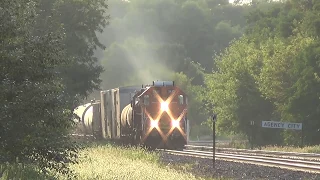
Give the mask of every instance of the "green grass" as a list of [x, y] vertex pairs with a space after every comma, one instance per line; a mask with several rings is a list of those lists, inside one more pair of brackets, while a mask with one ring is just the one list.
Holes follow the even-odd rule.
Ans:
[[[121, 147], [114, 145], [102, 143], [91, 144], [86, 145], [79, 153], [79, 163], [77, 164], [70, 165], [71, 170], [75, 171], [76, 180], [89, 180], [128, 179], [137, 179], [141, 180], [148, 179], [163, 179], [168, 180], [172, 179], [176, 180], [183, 179], [200, 179], [202, 178], [196, 177], [189, 172], [191, 165], [187, 164], [182, 164], [176, 167], [178, 165], [172, 165], [166, 166], [160, 163], [158, 153], [147, 151], [141, 148], [126, 147]], [[29, 165], [24, 165], [16, 163], [17, 164], [0, 164], [0, 176], [0, 180], [11, 179], [30, 179], [34, 180], [43, 179], [57, 179], [66, 180], [68, 176], [64, 175], [51, 173], [50, 176], [46, 176], [40, 173], [36, 167]], [[1, 172], [5, 172], [1, 175]]]
[[232, 140], [231, 142], [223, 143], [216, 143], [216, 147], [221, 148], [233, 148], [242, 149], [246, 149], [250, 148], [250, 145], [248, 141], [244, 141]]
[[[127, 148], [119, 147], [111, 145], [100, 145], [98, 144], [91, 147], [86, 148], [80, 152], [80, 163], [70, 167], [74, 170], [78, 177], [77, 179], [93, 179], [97, 180], [102, 179], [167, 179], [165, 180], [174, 179], [197, 179], [192, 175], [187, 173], [183, 173], [168, 167], [163, 166], [158, 163], [159, 157], [156, 153], [151, 153], [144, 150], [140, 148]], [[62, 177], [59, 179], [63, 179], [66, 177]]]

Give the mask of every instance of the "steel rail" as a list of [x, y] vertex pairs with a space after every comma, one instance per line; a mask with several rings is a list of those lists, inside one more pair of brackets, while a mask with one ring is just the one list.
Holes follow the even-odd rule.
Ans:
[[[278, 155], [292, 157], [297, 157], [302, 158], [300, 157], [309, 158], [320, 159], [320, 154], [314, 153], [302, 153], [294, 152], [276, 151], [257, 150], [244, 149], [226, 148], [216, 148], [216, 151], [219, 152], [225, 152], [240, 153], [244, 153], [248, 154], [250, 153], [262, 155], [262, 154], [267, 155], [275, 155], [280, 156]], [[188, 150], [189, 148], [194, 149], [210, 149], [212, 152], [212, 147], [208, 146], [203, 146], [189, 145], [185, 145], [185, 146]]]
[[[259, 157], [259, 159], [273, 160], [286, 161], [286, 162], [301, 163], [306, 164], [315, 165], [319, 166], [320, 169], [320, 162], [314, 161], [299, 160], [295, 160], [291, 159], [283, 158], [268, 157], [256, 155], [250, 155], [253, 157]], [[212, 156], [212, 152], [204, 151], [190, 150], [186, 150], [183, 152], [193, 152], [198, 153], [211, 154]], [[248, 155], [231, 154], [225, 153], [215, 153], [219, 155], [223, 155], [227, 154], [231, 156], [242, 157], [247, 157]]]
[[[284, 158], [276, 158], [260, 156], [256, 155], [257, 156], [247, 155], [232, 154], [224, 153], [216, 153], [216, 159], [244, 162], [254, 164], [284, 168], [305, 171], [307, 171], [315, 173], [320, 173], [320, 162], [310, 161], [297, 160]], [[180, 151], [170, 150], [162, 150], [165, 152], [171, 154], [196, 157], [204, 158], [213, 159], [213, 156], [211, 151], [207, 151], [187, 150]]]
[[72, 133], [74, 134], [69, 134], [70, 136], [83, 137], [93, 137], [93, 135], [89, 134], [80, 134]]
[[[206, 144], [211, 144], [214, 142], [211, 140], [206, 140], [192, 141], [189, 140], [188, 143], [193, 144], [193, 143]], [[216, 140], [216, 143], [224, 143], [233, 142], [231, 140]], [[240, 140], [243, 141], [247, 141], [245, 140]]]

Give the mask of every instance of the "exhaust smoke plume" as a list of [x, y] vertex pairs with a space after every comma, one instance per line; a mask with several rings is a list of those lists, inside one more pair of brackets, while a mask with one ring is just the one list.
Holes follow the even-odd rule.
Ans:
[[166, 42], [166, 34], [160, 31], [161, 30], [154, 21], [159, 15], [151, 11], [150, 12], [150, 16], [145, 16], [145, 12], [141, 12], [142, 7], [136, 7], [135, 10], [128, 10], [130, 3], [135, 3], [135, 6], [140, 6], [148, 4], [148, 2], [129, 2], [113, 0], [114, 1], [109, 1], [110, 25], [106, 27], [105, 32], [99, 35], [103, 44], [107, 45], [107, 49], [103, 52], [99, 52], [99, 58], [101, 63], [105, 69], [105, 72], [101, 75], [102, 83], [102, 89], [108, 89], [117, 87], [146, 84], [150, 84], [155, 80], [172, 80], [174, 72], [172, 67], [167, 67], [167, 61], [175, 61], [173, 60], [164, 59], [165, 55], [161, 51], [160, 47]]

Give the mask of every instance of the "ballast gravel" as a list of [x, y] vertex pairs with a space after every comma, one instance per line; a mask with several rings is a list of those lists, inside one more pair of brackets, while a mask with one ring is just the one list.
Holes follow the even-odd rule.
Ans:
[[[161, 160], [164, 164], [183, 170], [190, 172], [198, 177], [216, 178], [239, 179], [244, 179], [248, 180], [255, 179], [278, 180], [320, 180], [320, 174], [317, 174], [280, 168], [274, 167], [263, 166], [245, 163], [226, 161], [216, 159], [215, 164], [215, 168], [213, 168], [213, 164], [212, 159], [208, 159], [193, 157], [184, 156], [178, 155], [174, 155], [163, 152], [161, 155]], [[190, 165], [186, 168], [188, 169], [182, 167], [186, 167], [186, 163]]]

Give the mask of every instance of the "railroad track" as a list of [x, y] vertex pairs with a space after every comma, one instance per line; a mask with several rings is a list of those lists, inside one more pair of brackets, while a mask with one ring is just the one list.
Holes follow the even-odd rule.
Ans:
[[[291, 159], [287, 158], [273, 157], [269, 157], [258, 155], [259, 154], [253, 155], [235, 154], [216, 152], [215, 157], [216, 155], [216, 159], [226, 160], [231, 161], [242, 162], [261, 165], [268, 166], [277, 167], [295, 170], [305, 171], [313, 173], [320, 173], [320, 161], [303, 160]], [[182, 151], [168, 150], [162, 150], [165, 152], [171, 154], [186, 156], [198, 157], [203, 158], [213, 159], [213, 151], [209, 151], [191, 150], [186, 149]]]
[[[242, 154], [253, 155], [257, 154], [261, 156], [270, 156], [283, 157], [295, 159], [306, 159], [316, 161], [320, 161], [320, 154], [312, 153], [302, 153], [292, 152], [276, 151], [256, 150], [244, 149], [224, 148], [216, 148], [216, 152], [220, 152], [236, 154]], [[186, 144], [186, 149], [203, 150], [208, 150], [212, 151], [212, 148], [214, 147], [207, 146], [187, 145]]]

